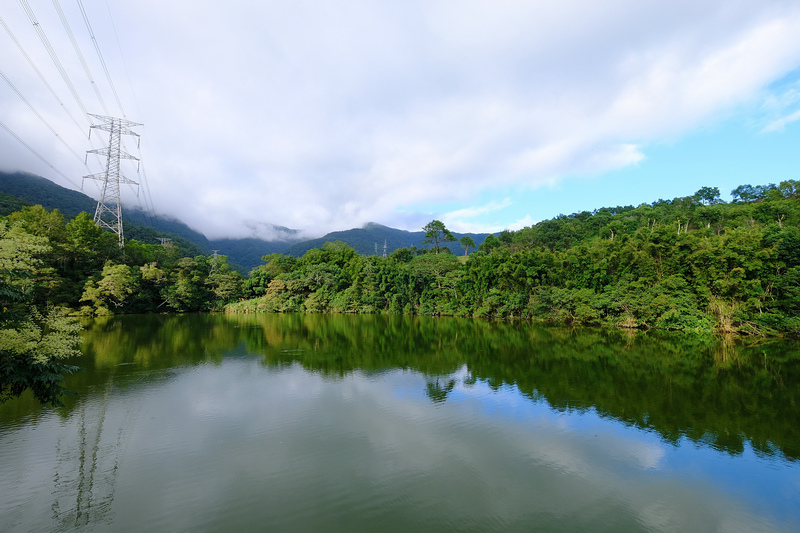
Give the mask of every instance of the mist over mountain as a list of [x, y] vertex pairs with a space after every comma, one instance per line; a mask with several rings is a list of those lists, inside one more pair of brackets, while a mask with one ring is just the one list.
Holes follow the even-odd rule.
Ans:
[[[251, 222], [245, 225], [252, 236], [243, 238], [222, 238], [210, 239], [178, 219], [148, 213], [139, 208], [125, 205], [123, 214], [125, 238], [133, 238], [145, 243], [156, 244], [163, 237], [170, 238], [186, 253], [190, 255], [218, 253], [227, 256], [231, 264], [246, 272], [262, 263], [262, 256], [273, 253], [282, 253], [299, 257], [307, 251], [330, 241], [342, 241], [353, 247], [360, 255], [379, 255], [392, 253], [396, 249], [414, 246], [423, 247], [424, 231], [410, 232], [369, 222], [361, 228], [332, 232], [316, 239], [307, 239], [302, 231], [272, 224]], [[84, 193], [62, 187], [43, 177], [23, 172], [0, 172], [0, 212], [2, 216], [19, 209], [23, 205], [41, 205], [48, 209], [57, 209], [70, 219], [83, 211], [93, 214], [98, 202]], [[468, 234], [479, 246], [488, 234], [454, 233], [457, 239]], [[459, 243], [449, 243], [451, 251], [457, 254], [462, 253]]]

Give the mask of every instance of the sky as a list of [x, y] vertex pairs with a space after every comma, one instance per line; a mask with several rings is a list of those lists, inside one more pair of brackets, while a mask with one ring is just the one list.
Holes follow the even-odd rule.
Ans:
[[141, 137], [125, 136], [124, 147], [141, 161], [122, 161], [122, 173], [140, 186], [123, 185], [123, 200], [181, 220], [210, 237], [280, 237], [272, 225], [301, 230], [311, 237], [375, 222], [415, 232], [435, 218], [455, 232], [492, 232], [525, 227], [561, 214], [689, 196], [704, 186], [718, 187], [725, 201], [735, 187], [800, 179], [800, 3], [795, 0], [644, 0], [565, 0], [561, 2], [502, 0], [348, 1], [194, 0], [4, 0], [0, 19], [0, 170], [31, 172], [98, 198], [100, 181], [81, 177], [103, 172], [105, 158], [84, 152], [102, 147], [108, 134], [95, 130], [89, 140], [90, 113], [124, 118], [143, 125], [131, 128]]

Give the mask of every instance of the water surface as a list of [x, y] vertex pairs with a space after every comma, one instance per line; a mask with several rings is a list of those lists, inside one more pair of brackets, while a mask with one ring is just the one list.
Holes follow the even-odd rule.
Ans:
[[799, 531], [800, 523], [800, 351], [794, 342], [741, 341], [677, 334], [634, 334], [611, 330], [554, 328], [529, 324], [411, 317], [304, 315], [221, 316], [122, 317], [93, 323], [86, 333], [85, 356], [75, 361], [88, 369], [69, 378], [68, 387], [75, 392], [60, 409], [43, 409], [27, 396], [0, 406], [0, 529], [4, 531], [368, 531]]

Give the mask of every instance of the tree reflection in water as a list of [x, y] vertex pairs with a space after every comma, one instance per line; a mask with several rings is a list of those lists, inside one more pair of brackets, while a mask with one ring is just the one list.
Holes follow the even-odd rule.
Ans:
[[[89, 366], [91, 370], [71, 376], [68, 385], [76, 390], [104, 386], [114, 380], [118, 387], [126, 387], [125, 363], [153, 371], [185, 365], [218, 364], [224, 356], [258, 354], [266, 365], [300, 364], [306, 369], [334, 378], [358, 370], [369, 374], [398, 368], [415, 370], [427, 376], [425, 393], [433, 402], [445, 402], [457, 384], [484, 381], [495, 390], [511, 385], [533, 401], [546, 401], [553, 409], [590, 409], [633, 426], [657, 431], [665, 441], [676, 442], [685, 437], [737, 455], [749, 441], [760, 454], [780, 453], [793, 460], [800, 458], [800, 428], [796, 424], [800, 402], [800, 346], [796, 341], [752, 339], [658, 332], [633, 332], [629, 330], [553, 327], [532, 323], [384, 315], [267, 314], [263, 315], [200, 315], [121, 317], [95, 323], [86, 333], [85, 358], [75, 362]], [[462, 369], [466, 378], [452, 378]]]

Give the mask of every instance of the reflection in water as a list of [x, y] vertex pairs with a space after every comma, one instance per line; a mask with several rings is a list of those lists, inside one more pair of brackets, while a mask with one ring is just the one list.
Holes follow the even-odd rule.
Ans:
[[743, 343], [741, 339], [544, 327], [538, 325], [420, 317], [300, 315], [222, 316], [118, 317], [95, 323], [86, 333], [84, 372], [70, 376], [67, 386], [79, 393], [58, 410], [41, 410], [28, 396], [0, 407], [0, 490], [13, 496], [0, 503], [0, 530], [191, 530], [304, 529], [463, 530], [727, 530], [732, 529], [795, 530], [800, 516], [797, 500], [799, 390], [797, 344], [785, 342]]
[[[75, 447], [69, 446], [59, 438], [56, 450], [56, 458], [57, 464], [54, 475], [54, 486], [52, 510], [54, 520], [62, 525], [65, 531], [74, 527], [86, 526], [91, 523], [103, 523], [108, 516], [109, 508], [113, 499], [114, 485], [118, 459], [113, 449], [104, 449], [101, 455], [100, 450], [106, 411], [111, 384], [109, 383], [102, 396], [99, 413], [89, 418], [87, 428], [87, 404], [83, 401], [78, 408], [78, 441]], [[72, 470], [77, 461], [77, 472], [73, 474]], [[110, 465], [99, 465], [101, 460], [105, 463], [111, 461]], [[73, 456], [77, 452], [78, 458]]]
[[58, 531], [71, 531], [86, 526], [95, 527], [100, 524], [110, 524], [118, 472], [130, 431], [135, 421], [137, 409], [135, 405], [128, 406], [123, 417], [111, 415], [108, 410], [113, 393], [113, 380], [109, 381], [89, 398], [82, 398], [75, 403], [69, 416], [61, 420], [63, 432], [59, 432], [56, 442], [51, 511], [53, 521], [59, 525]]
[[429, 378], [426, 383], [426, 395], [435, 403], [440, 403], [445, 401], [448, 395], [453, 389], [456, 383], [454, 379], [441, 378], [438, 377], [434, 378]]
[[444, 402], [453, 388], [444, 377], [466, 365], [470, 380], [485, 380], [493, 389], [512, 384], [533, 401], [543, 400], [557, 410], [592, 410], [636, 427], [657, 431], [665, 440], [675, 443], [685, 437], [736, 455], [749, 443], [763, 454], [779, 453], [793, 460], [800, 459], [800, 426], [794, 424], [800, 399], [800, 344], [793, 340], [770, 341], [657, 332], [633, 333], [629, 330], [556, 328], [527, 323], [401, 316], [280, 314], [276, 315], [201, 315], [122, 317], [99, 322], [87, 332], [84, 351], [89, 356], [78, 361], [92, 368], [71, 378], [71, 385], [79, 388], [108, 381], [124, 364], [133, 363], [140, 369], [158, 370], [207, 362], [218, 364], [226, 353], [261, 354], [265, 365], [278, 367], [298, 361], [304, 368], [330, 376], [344, 376], [355, 370], [379, 372], [394, 368], [409, 368], [429, 376], [425, 386], [429, 399]]

